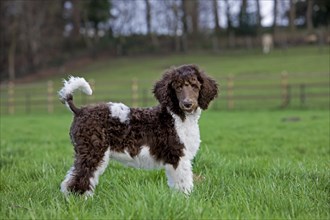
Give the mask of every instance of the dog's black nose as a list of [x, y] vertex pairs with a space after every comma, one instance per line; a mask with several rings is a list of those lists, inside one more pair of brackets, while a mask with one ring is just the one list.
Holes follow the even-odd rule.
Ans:
[[192, 103], [187, 101], [184, 101], [183, 104], [185, 108], [190, 108], [192, 105]]

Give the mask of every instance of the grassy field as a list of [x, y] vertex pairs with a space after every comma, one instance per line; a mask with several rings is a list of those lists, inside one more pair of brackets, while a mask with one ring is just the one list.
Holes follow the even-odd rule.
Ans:
[[69, 114], [52, 115], [8, 116], [1, 116], [1, 169], [0, 190], [1, 206], [0, 219], [201, 219], [295, 219], [329, 219], [330, 194], [329, 139], [329, 111], [313, 111], [223, 112], [208, 111], [203, 113], [200, 121], [202, 144], [194, 164], [194, 173], [202, 175], [205, 179], [196, 183], [193, 193], [188, 197], [167, 188], [164, 171], [144, 171], [124, 167], [112, 161], [105, 173], [101, 178], [94, 197], [85, 201], [82, 197], [71, 196], [67, 199], [60, 193], [59, 186], [71, 164], [73, 151], [68, 135], [71, 118]]
[[[271, 54], [267, 55], [262, 54], [261, 51], [227, 51], [216, 54], [207, 52], [200, 52], [185, 54], [179, 54], [143, 56], [100, 59], [87, 66], [83, 65], [79, 68], [75, 69], [66, 69], [65, 71], [49, 78], [43, 79], [36, 79], [36, 82], [44, 82], [50, 79], [61, 84], [61, 80], [69, 75], [77, 75], [85, 77], [87, 79], [93, 79], [97, 82], [102, 83], [108, 83], [113, 87], [120, 86], [117, 82], [124, 81], [129, 81], [135, 78], [142, 80], [157, 80], [165, 70], [173, 66], [178, 66], [184, 64], [196, 64], [213, 77], [226, 77], [230, 74], [236, 76], [251, 74], [259, 76], [266, 75], [278, 75], [284, 71], [295, 74], [329, 73], [329, 47], [324, 47], [321, 51], [319, 47], [312, 46], [310, 47], [293, 47], [286, 50], [275, 49]], [[293, 82], [299, 81], [298, 77], [292, 78]]]
[[[66, 111], [58, 101], [56, 92], [62, 87], [62, 79], [69, 75], [82, 76], [88, 80], [92, 79], [96, 82], [92, 98], [77, 95], [74, 100], [79, 105], [86, 102], [103, 101], [119, 101], [132, 106], [132, 78], [138, 79], [139, 84], [137, 93], [139, 99], [138, 106], [148, 106], [154, 103], [151, 91], [154, 82], [159, 79], [162, 73], [169, 67], [190, 63], [197, 64], [209, 74], [217, 79], [220, 85], [221, 97], [216, 102], [216, 106], [221, 109], [227, 108], [227, 91], [226, 87], [227, 81], [226, 77], [230, 74], [235, 77], [234, 87], [235, 109], [277, 109], [281, 104], [281, 73], [285, 71], [288, 73], [288, 82], [291, 86], [291, 96], [290, 108], [295, 109], [303, 107], [309, 109], [318, 108], [329, 109], [329, 103], [328, 97], [329, 91], [329, 58], [328, 48], [322, 49], [315, 47], [290, 48], [286, 50], [276, 50], [266, 56], [259, 51], [234, 51], [222, 52], [218, 54], [206, 53], [177, 54], [173, 55], [131, 57], [100, 59], [87, 66], [83, 65], [77, 69], [66, 69], [64, 73], [46, 78], [38, 78], [32, 84], [16, 85], [13, 97], [14, 97], [15, 113], [44, 113], [48, 110], [47, 81], [52, 79], [54, 86], [51, 92], [55, 112], [58, 113]], [[9, 92], [7, 86], [1, 86], [0, 91], [0, 113], [6, 115], [9, 111]], [[305, 84], [306, 98], [304, 105], [300, 104], [301, 94], [301, 84]]]
[[[302, 73], [329, 72], [329, 48], [325, 47], [322, 49], [315, 47], [308, 47], [290, 48], [287, 50], [274, 50], [270, 55], [265, 55], [260, 52], [242, 51], [230, 51], [217, 54], [211, 53], [204, 53], [200, 52], [188, 54], [184, 54], [156, 56], [145, 56], [103, 60], [96, 62], [92, 65], [78, 69], [63, 75], [62, 77], [68, 74], [79, 74], [87, 78], [92, 78], [96, 81], [107, 82], [136, 78], [143, 80], [154, 79], [158, 79], [164, 70], [172, 66], [176, 66], [184, 64], [194, 63], [198, 65], [211, 75], [215, 77], [228, 76], [229, 73], [237, 76], [249, 74], [278, 74], [284, 71], [291, 73]], [[59, 76], [52, 78], [58, 80]]]
[[[61, 194], [59, 186], [73, 161], [73, 149], [70, 143], [68, 132], [72, 116], [68, 112], [57, 100], [56, 92], [60, 87], [61, 79], [69, 74], [94, 79], [96, 83], [94, 100], [112, 101], [117, 99], [130, 104], [130, 83], [133, 77], [144, 83], [139, 89], [147, 89], [151, 98], [152, 82], [160, 77], [161, 73], [170, 66], [188, 63], [196, 63], [219, 81], [221, 94], [217, 102], [212, 106], [224, 110], [226, 105], [225, 77], [231, 74], [244, 77], [250, 74], [258, 81], [241, 82], [264, 85], [279, 83], [281, 71], [289, 72], [289, 82], [298, 85], [305, 82], [329, 82], [329, 74], [322, 78], [317, 77], [317, 73], [329, 73], [329, 57], [328, 48], [306, 47], [286, 50], [275, 50], [268, 57], [254, 51], [236, 51], [217, 54], [201, 53], [183, 55], [131, 57], [96, 61], [91, 65], [72, 70], [68, 69], [62, 74], [37, 80], [32, 84], [17, 86], [15, 93], [16, 101], [22, 104], [21, 109], [17, 108], [16, 115], [0, 114], [0, 137], [1, 141], [0, 158], [0, 219], [202, 219], [330, 219], [330, 172], [329, 107], [319, 110], [318, 104], [313, 110], [314, 102], [307, 97], [307, 106], [298, 111], [289, 106], [291, 110], [279, 111], [280, 102], [276, 100], [260, 99], [258, 103], [248, 102], [247, 106], [257, 107], [260, 102], [270, 102], [271, 111], [260, 110], [254, 111], [208, 111], [203, 113], [200, 124], [202, 142], [200, 150], [194, 162], [194, 172], [204, 178], [196, 183], [193, 193], [187, 197], [168, 188], [164, 171], [146, 171], [127, 168], [115, 162], [111, 162], [105, 173], [101, 178], [94, 197], [87, 200], [78, 196], [65, 197]], [[49, 79], [54, 81], [54, 102], [58, 103], [54, 114], [46, 115], [46, 83]], [[250, 88], [236, 92], [260, 95], [266, 94], [264, 89], [256, 90]], [[299, 106], [299, 86], [292, 88], [295, 106]], [[329, 88], [321, 89], [316, 86], [305, 90], [312, 93], [322, 92], [329, 93]], [[7, 94], [6, 87], [1, 87], [1, 106], [5, 106]], [[26, 107], [26, 96], [40, 105]], [[108, 90], [101, 94], [98, 89], [100, 84], [105, 84]], [[281, 91], [275, 86], [273, 93], [281, 97]], [[328, 107], [330, 99], [326, 95], [322, 100]], [[79, 106], [81, 96], [77, 95], [75, 101]], [[6, 108], [0, 112], [7, 112]], [[235, 86], [240, 83], [235, 81]]]

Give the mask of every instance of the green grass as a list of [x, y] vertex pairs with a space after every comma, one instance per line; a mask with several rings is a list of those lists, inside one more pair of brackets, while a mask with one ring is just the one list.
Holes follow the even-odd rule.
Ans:
[[164, 171], [145, 171], [124, 167], [112, 161], [101, 179], [93, 198], [86, 200], [78, 196], [71, 196], [66, 199], [60, 192], [59, 186], [72, 162], [73, 151], [68, 135], [71, 118], [70, 114], [18, 116], [1, 116], [1, 168], [0, 191], [1, 204], [0, 219], [150, 219], [286, 219], [330, 219], [330, 196], [329, 131], [329, 111], [313, 111], [225, 112], [208, 111], [203, 113], [200, 122], [202, 144], [194, 163], [194, 173], [200, 174], [206, 179], [196, 183], [193, 193], [188, 197], [167, 188]]
[[[299, 106], [299, 84], [309, 82], [329, 82], [329, 75], [318, 77], [318, 73], [329, 73], [329, 48], [305, 47], [303, 48], [291, 48], [287, 51], [277, 50], [266, 56], [254, 51], [221, 52], [220, 54], [198, 53], [181, 55], [132, 57], [103, 60], [99, 60], [90, 65], [67, 71], [65, 75], [61, 74], [45, 79], [36, 80], [33, 85], [20, 86], [15, 93], [17, 102], [21, 102], [21, 109], [17, 108], [18, 115], [12, 116], [1, 114], [0, 182], [0, 219], [180, 219], [330, 219], [330, 193], [329, 96], [321, 98], [326, 110], [311, 110], [313, 106], [320, 108], [318, 101], [307, 96], [305, 110], [238, 112], [208, 111], [202, 114], [200, 123], [202, 142], [200, 151], [194, 161], [194, 172], [201, 175], [206, 179], [196, 183], [193, 193], [188, 197], [173, 191], [167, 187], [164, 171], [146, 171], [127, 168], [113, 161], [101, 178], [94, 197], [87, 200], [78, 196], [64, 197], [60, 192], [59, 186], [73, 161], [73, 151], [68, 134], [71, 118], [64, 106], [58, 102], [55, 93], [61, 86], [61, 79], [69, 74], [95, 80], [96, 84], [94, 100], [113, 101], [122, 101], [130, 105], [130, 80], [137, 77], [141, 83], [139, 88], [140, 96], [143, 89], [147, 90], [150, 98], [153, 81], [157, 80], [165, 69], [173, 65], [180, 65], [186, 63], [195, 63], [219, 80], [221, 95], [212, 108], [226, 109], [226, 75], [231, 74], [238, 77], [252, 75], [252, 79], [235, 82], [235, 86], [248, 84], [273, 85], [280, 82], [280, 73], [286, 70], [289, 74], [289, 82], [298, 85], [292, 88], [293, 99], [291, 109]], [[54, 101], [57, 104], [54, 115], [37, 114], [46, 111], [46, 82], [49, 78], [55, 82]], [[236, 108], [251, 109], [268, 104], [272, 110], [281, 105], [280, 100], [264, 99], [253, 101], [235, 102]], [[247, 90], [236, 90], [235, 95], [247, 94], [264, 95], [266, 90], [252, 88]], [[40, 102], [38, 106], [30, 106], [30, 115], [21, 115], [28, 110], [25, 105], [26, 99], [30, 94], [30, 100]], [[306, 88], [306, 92], [315, 93], [321, 92], [329, 93], [329, 88], [321, 89], [316, 86]], [[7, 93], [6, 88], [1, 88], [1, 106], [5, 106]], [[275, 86], [272, 95], [281, 97], [281, 91]], [[84, 102], [79, 95], [74, 100], [79, 105]], [[99, 88], [103, 85], [108, 89], [102, 94]], [[8, 109], [1, 107], [1, 113]]]
[[[153, 56], [141, 56], [121, 58], [109, 58], [105, 60], [99, 60], [88, 66], [82, 66], [82, 67], [54, 77], [52, 79], [57, 81], [69, 74], [83, 76], [89, 79], [93, 79], [97, 82], [125, 81], [133, 78], [137, 78], [141, 80], [158, 80], [164, 70], [172, 66], [193, 63], [198, 65], [212, 76], [217, 77], [225, 77], [231, 74], [237, 76], [249, 74], [279, 74], [285, 71], [289, 73], [296, 73], [300, 74], [317, 73], [321, 72], [325, 73], [329, 73], [329, 47], [324, 47], [321, 51], [319, 47], [306, 47], [290, 48], [287, 50], [274, 50], [270, 55], [265, 55], [260, 52], [242, 51], [230, 51], [217, 54], [204, 52], [200, 52], [187, 54], [177, 54]], [[296, 81], [296, 78], [291, 79]]]
[[[234, 91], [234, 98], [242, 97], [235, 101], [235, 109], [277, 109], [281, 104], [281, 73], [285, 70], [288, 74], [288, 83], [293, 85], [291, 89], [292, 93], [292, 101], [289, 107], [294, 108], [301, 108], [300, 101], [300, 84], [313, 83], [317, 84], [306, 86], [306, 102], [303, 108], [318, 108], [329, 109], [329, 97], [323, 94], [329, 94], [329, 55], [328, 46], [322, 50], [318, 47], [308, 47], [290, 48], [286, 50], [276, 50], [268, 55], [264, 55], [259, 51], [240, 51], [222, 52], [218, 54], [206, 53], [177, 54], [173, 55], [129, 57], [123, 58], [112, 58], [97, 60], [93, 63], [73, 70], [68, 69], [64, 74], [59, 74], [46, 79], [39, 79], [32, 84], [16, 85], [15, 96], [16, 112], [20, 113], [31, 112], [47, 112], [47, 83], [49, 79], [54, 81], [53, 100], [57, 114], [67, 110], [59, 103], [56, 92], [62, 87], [62, 78], [67, 78], [68, 75], [81, 76], [95, 81], [95, 88], [92, 98], [84, 96], [75, 96], [75, 102], [79, 105], [83, 104], [85, 99], [89, 102], [100, 101], [108, 101], [123, 102], [128, 105], [132, 105], [132, 98], [131, 83], [133, 78], [138, 79], [139, 85], [138, 92], [139, 106], [148, 106], [155, 103], [151, 92], [154, 82], [159, 79], [162, 73], [169, 67], [190, 63], [196, 63], [210, 75], [216, 78], [220, 85], [221, 95], [215, 106], [221, 109], [227, 109], [226, 92], [227, 76], [230, 74], [235, 76]], [[8, 113], [8, 92], [6, 87], [0, 87], [0, 109], [2, 114]], [[250, 95], [257, 96], [253, 100], [245, 97]], [[324, 95], [319, 98], [314, 95], [320, 93]], [[246, 86], [241, 90], [239, 86]], [[142, 100], [145, 96], [147, 101]], [[241, 77], [246, 77], [242, 81]]]

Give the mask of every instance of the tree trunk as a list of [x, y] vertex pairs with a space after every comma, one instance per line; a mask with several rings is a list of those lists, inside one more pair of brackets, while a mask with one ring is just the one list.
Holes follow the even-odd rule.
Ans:
[[296, 15], [296, 8], [294, 0], [290, 0], [290, 4], [289, 19], [289, 24], [291, 33], [294, 33], [296, 29], [295, 23]]
[[233, 28], [231, 15], [230, 10], [231, 6], [228, 0], [225, 0], [226, 4], [226, 13], [227, 23], [228, 43], [228, 47], [230, 48], [234, 48], [236, 46], [235, 43], [235, 33], [233, 32]]
[[175, 48], [175, 52], [180, 52], [180, 36], [178, 34], [179, 30], [179, 26], [178, 22], [180, 19], [179, 13], [179, 9], [175, 3], [171, 5], [171, 9], [173, 12], [176, 23], [175, 21], [174, 26], [174, 33], [175, 37], [174, 42]]
[[[182, 50], [187, 50], [188, 38], [189, 35], [189, 41], [194, 43], [197, 42], [198, 38], [199, 31], [198, 24], [198, 0], [182, 0], [182, 10], [183, 17], [182, 15], [183, 32], [182, 38], [183, 44], [183, 48], [187, 48]], [[193, 45], [197, 45], [199, 44], [195, 44]]]
[[312, 13], [313, 5], [314, 1], [312, 0], [308, 0], [307, 2], [307, 6], [306, 17], [307, 29], [308, 33], [311, 33], [312, 32], [314, 27], [313, 26], [312, 17]]
[[16, 76], [15, 69], [15, 63], [16, 45], [16, 35], [15, 31], [11, 40], [8, 55], [8, 64], [9, 80], [11, 81], [15, 80]]
[[239, 15], [239, 26], [242, 27], [246, 21], [247, 13], [247, 0], [242, 0], [242, 2]]
[[187, 4], [188, 0], [182, 0], [181, 4], [182, 16], [182, 17], [183, 33], [187, 33], [188, 31], [187, 16]]
[[150, 35], [151, 33], [151, 9], [149, 0], [145, 0], [146, 10], [146, 20], [147, 30], [147, 34]]
[[230, 5], [228, 1], [229, 0], [225, 0], [226, 4], [226, 13], [227, 25], [227, 29], [228, 31], [231, 30], [232, 26], [232, 21], [230, 11]]
[[80, 13], [80, 1], [78, 0], [72, 0], [73, 8], [73, 13], [72, 11], [73, 17], [73, 37], [75, 41], [78, 41], [80, 36], [80, 22], [81, 18]]
[[273, 20], [274, 18], [273, 23], [273, 32], [274, 38], [276, 41], [277, 26], [277, 13], [278, 9], [277, 11], [278, 5], [278, 0], [274, 0], [273, 11]]
[[258, 0], [256, 0], [257, 12], [257, 33], [259, 36], [261, 29], [261, 20], [262, 20], [261, 16], [260, 5], [260, 1]]
[[218, 13], [218, 9], [219, 5], [218, 4], [218, 0], [213, 0], [213, 9], [214, 17], [215, 25], [214, 32], [216, 35], [220, 33], [220, 22]]
[[157, 36], [152, 32], [151, 27], [151, 6], [149, 0], [145, 0], [146, 10], [146, 20], [147, 30], [147, 34], [150, 38], [152, 43], [153, 48], [155, 49], [159, 47], [159, 42]]
[[220, 33], [220, 25], [218, 11], [218, 2], [217, 0], [213, 0], [213, 8], [214, 20], [215, 24], [214, 29], [212, 40], [212, 43], [213, 51], [217, 53], [218, 51], [219, 53], [219, 46], [218, 37]]
[[182, 37], [181, 39], [182, 43], [182, 47], [181, 48], [182, 52], [186, 52], [187, 50], [187, 34], [188, 30], [187, 19], [187, 1], [189, 0], [182, 0], [181, 3], [182, 17], [181, 19], [183, 27], [182, 33]]
[[197, 35], [199, 31], [198, 20], [199, 15], [198, 14], [198, 0], [191, 0], [189, 1], [192, 5], [191, 6], [191, 10], [190, 14], [192, 19], [192, 32], [195, 37]]

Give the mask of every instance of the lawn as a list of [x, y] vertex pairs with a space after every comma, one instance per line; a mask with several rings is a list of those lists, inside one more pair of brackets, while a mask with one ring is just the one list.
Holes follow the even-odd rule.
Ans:
[[[0, 219], [178, 219], [293, 219], [330, 219], [330, 196], [329, 95], [324, 96], [321, 101], [325, 106], [322, 111], [311, 96], [315, 93], [329, 93], [329, 87], [319, 88], [318, 83], [329, 83], [329, 54], [326, 48], [321, 51], [316, 46], [283, 50], [276, 50], [267, 56], [255, 51], [245, 51], [222, 52], [218, 54], [203, 53], [117, 58], [119, 59], [96, 60], [93, 64], [75, 69], [49, 78], [36, 80], [34, 84], [16, 85], [15, 95], [16, 101], [22, 105], [16, 109], [16, 115], [0, 114], [0, 145], [0, 167], [1, 171], [0, 186]], [[70, 196], [66, 198], [61, 194], [59, 186], [73, 161], [73, 149], [70, 143], [68, 132], [72, 116], [57, 100], [56, 91], [61, 87], [61, 79], [69, 74], [94, 79], [96, 84], [94, 96], [86, 101], [123, 101], [130, 106], [131, 80], [136, 77], [141, 83], [139, 93], [146, 91], [150, 99], [152, 85], [167, 67], [186, 63], [196, 63], [219, 81], [221, 94], [217, 102], [213, 104], [212, 109], [203, 113], [200, 124], [202, 142], [200, 150], [194, 161], [194, 173], [202, 176], [201, 180], [195, 183], [194, 193], [187, 197], [168, 188], [164, 171], [144, 171], [125, 167], [112, 161], [101, 179], [93, 198], [87, 200], [78, 196]], [[247, 111], [226, 111], [226, 77], [229, 73], [238, 78], [252, 76], [252, 80], [235, 81], [236, 88], [241, 84], [260, 84], [262, 89], [250, 88], [243, 90], [235, 90], [235, 95], [246, 93], [259, 96], [267, 94], [263, 86], [275, 85], [270, 95], [281, 97], [281, 89], [276, 86], [280, 81], [280, 74], [283, 70], [289, 73], [289, 83], [296, 84], [292, 89], [293, 101], [287, 110], [279, 111], [280, 99], [261, 99], [257, 102], [235, 103], [237, 110], [240, 106]], [[55, 105], [55, 113], [47, 115], [46, 96], [46, 83], [49, 79], [54, 81], [53, 97]], [[299, 107], [299, 85], [306, 82], [318, 84], [307, 88], [306, 106]], [[7, 112], [7, 87], [1, 87], [1, 113]], [[257, 109], [261, 101], [262, 105], [269, 101], [270, 111]], [[80, 106], [84, 97], [78, 94], [74, 101]], [[30, 104], [25, 100], [36, 101], [35, 105]], [[318, 77], [318, 73], [323, 73], [323, 78]]]
[[330, 172], [329, 161], [329, 111], [313, 110], [315, 111], [274, 111], [236, 112], [208, 111], [203, 113], [200, 122], [202, 143], [201, 148], [194, 162], [194, 173], [202, 175], [204, 179], [196, 183], [193, 193], [188, 197], [167, 188], [164, 171], [145, 171], [124, 167], [112, 161], [101, 179], [93, 198], [87, 200], [78, 196], [71, 196], [66, 199], [60, 192], [59, 186], [72, 162], [73, 151], [68, 135], [71, 118], [71, 114], [1, 116], [1, 169], [0, 190], [1, 206], [0, 219], [135, 219], [234, 219], [329, 219]]
[[[46, 80], [51, 79], [59, 83], [63, 77], [66, 78], [69, 74], [82, 76], [88, 79], [94, 79], [96, 82], [107, 83], [130, 80], [137, 78], [140, 80], [157, 80], [165, 70], [173, 66], [178, 66], [184, 64], [196, 64], [213, 77], [226, 77], [230, 74], [236, 76], [240, 76], [248, 74], [259, 75], [278, 75], [284, 71], [295, 74], [324, 73], [329, 73], [329, 48], [324, 47], [321, 51], [319, 47], [312, 46], [308, 47], [293, 47], [286, 50], [275, 49], [271, 54], [267, 55], [262, 54], [261, 51], [226, 51], [216, 54], [208, 52], [199, 52], [184, 54], [156, 55], [115, 58], [100, 59], [87, 66], [82, 66], [76, 69], [68, 69]], [[36, 80], [40, 82], [45, 80]], [[111, 86], [116, 86], [116, 82], [115, 84]]]
[[[151, 92], [154, 82], [159, 79], [162, 73], [171, 66], [176, 66], [189, 63], [193, 63], [198, 65], [219, 82], [221, 95], [214, 105], [214, 108], [227, 109], [227, 76], [231, 75], [235, 78], [233, 96], [235, 103], [235, 109], [253, 110], [258, 109], [278, 109], [282, 102], [281, 72], [287, 72], [290, 86], [290, 93], [291, 101], [289, 107], [293, 109], [301, 108], [314, 109], [329, 109], [329, 57], [328, 48], [314, 47], [289, 48], [288, 50], [274, 50], [269, 56], [256, 51], [229, 51], [216, 54], [202, 52], [186, 54], [181, 54], [100, 59], [87, 66], [83, 65], [76, 69], [67, 69], [61, 74], [41, 79], [36, 79], [33, 84], [16, 85], [13, 96], [16, 113], [47, 113], [49, 100], [54, 106], [54, 111], [58, 113], [66, 111], [58, 100], [56, 92], [62, 87], [62, 79], [69, 75], [82, 76], [89, 80], [94, 79], [93, 96], [89, 97], [76, 95], [75, 100], [76, 105], [97, 101], [108, 101], [123, 102], [128, 105], [133, 105], [132, 90], [132, 80], [136, 78], [138, 83], [137, 98], [137, 106], [148, 106], [155, 103]], [[2, 86], [0, 90], [0, 114], [8, 114], [10, 101], [8, 87]], [[54, 86], [50, 91], [47, 87], [48, 80], [52, 80]], [[302, 85], [305, 85], [305, 95], [301, 92]], [[300, 101], [305, 96], [305, 102]]]

